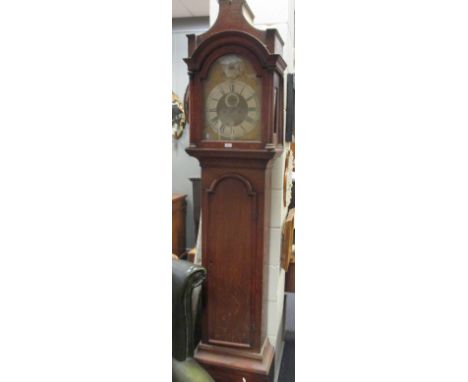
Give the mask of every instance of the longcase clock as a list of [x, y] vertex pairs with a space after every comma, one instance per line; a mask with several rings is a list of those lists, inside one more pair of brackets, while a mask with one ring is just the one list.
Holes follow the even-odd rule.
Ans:
[[207, 280], [204, 287], [202, 338], [194, 356], [209, 372], [217, 382], [232, 381], [272, 381], [274, 350], [266, 335], [266, 311], [264, 307], [267, 291], [263, 288], [269, 239], [271, 168], [272, 162], [283, 150], [283, 121], [284, 117], [283, 76], [286, 65], [281, 55], [283, 42], [276, 29], [258, 30], [248, 21], [253, 15], [244, 0], [219, 0], [219, 16], [209, 31], [198, 36], [189, 35], [189, 56], [186, 61], [190, 78], [190, 145], [186, 151], [199, 160], [202, 170], [202, 262], [207, 270]]

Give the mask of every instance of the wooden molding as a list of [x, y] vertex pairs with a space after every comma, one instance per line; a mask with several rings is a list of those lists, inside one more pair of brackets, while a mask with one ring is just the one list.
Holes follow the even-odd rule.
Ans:
[[200, 343], [196, 351], [194, 357], [208, 372], [217, 382], [236, 382], [244, 380], [250, 382], [273, 382], [274, 372], [274, 349], [266, 338], [260, 353], [253, 353], [248, 351], [234, 350], [217, 346], [208, 346]]

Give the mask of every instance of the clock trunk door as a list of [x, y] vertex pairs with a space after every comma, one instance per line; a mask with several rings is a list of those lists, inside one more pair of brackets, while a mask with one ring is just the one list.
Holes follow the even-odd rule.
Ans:
[[255, 257], [256, 207], [256, 193], [247, 186], [248, 182], [239, 175], [228, 175], [219, 180], [214, 188], [208, 191], [205, 196], [208, 213], [203, 223], [203, 232], [209, 236], [204, 254], [204, 264], [208, 269], [207, 283], [213, 286], [208, 289], [207, 296], [208, 315], [209, 319], [206, 341], [211, 344], [226, 345], [241, 348], [251, 348], [255, 345], [252, 336], [252, 330], [257, 323], [253, 314], [254, 304], [251, 293], [251, 289]]
[[248, 141], [257, 142], [261, 140], [261, 106], [262, 102], [261, 81], [249, 60], [239, 54], [227, 54], [217, 59], [212, 65], [204, 84], [204, 121], [202, 137], [204, 141]]

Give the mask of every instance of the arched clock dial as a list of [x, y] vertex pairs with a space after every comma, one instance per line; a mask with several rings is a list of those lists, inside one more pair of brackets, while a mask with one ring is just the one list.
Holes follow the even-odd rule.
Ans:
[[222, 57], [215, 62], [206, 81], [204, 110], [205, 122], [203, 138], [207, 140], [236, 140], [255, 141], [260, 139], [261, 95], [260, 81], [251, 64], [242, 57], [235, 55], [227, 55]]
[[222, 138], [231, 139], [238, 139], [250, 133], [255, 128], [259, 121], [260, 115], [260, 105], [254, 89], [246, 83], [236, 80], [234, 81], [226, 81], [219, 84], [212, 89], [208, 96], [205, 110], [206, 120], [210, 125], [211, 129]]

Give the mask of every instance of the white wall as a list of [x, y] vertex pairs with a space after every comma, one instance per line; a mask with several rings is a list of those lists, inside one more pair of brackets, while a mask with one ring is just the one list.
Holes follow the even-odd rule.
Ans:
[[[188, 155], [185, 150], [189, 143], [189, 130], [190, 126], [187, 124], [183, 136], [178, 140], [172, 139], [172, 192], [187, 194], [187, 214], [186, 219], [187, 247], [193, 247], [195, 244], [195, 236], [193, 218], [193, 210], [192, 185], [189, 178], [196, 177], [200, 177], [200, 168], [198, 160]], [[183, 59], [187, 57], [187, 39], [186, 35], [193, 33], [198, 34], [202, 33], [208, 29], [208, 18], [184, 18], [172, 20], [172, 89], [179, 97], [182, 101], [189, 79], [187, 73], [187, 67]]]

